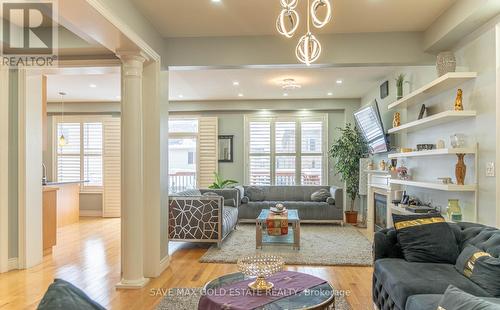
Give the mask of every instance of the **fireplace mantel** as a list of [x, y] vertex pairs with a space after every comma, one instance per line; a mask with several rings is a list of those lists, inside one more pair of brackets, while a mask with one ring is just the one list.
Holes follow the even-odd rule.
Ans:
[[391, 174], [387, 171], [367, 171], [368, 175], [367, 211], [367, 228], [370, 232], [374, 231], [375, 226], [374, 211], [375, 213], [374, 197], [375, 193], [387, 196], [387, 206], [386, 211], [387, 226], [392, 228], [393, 224], [392, 217], [392, 212], [393, 206], [392, 201], [394, 200], [396, 191], [401, 191], [401, 186], [394, 184], [390, 184]]

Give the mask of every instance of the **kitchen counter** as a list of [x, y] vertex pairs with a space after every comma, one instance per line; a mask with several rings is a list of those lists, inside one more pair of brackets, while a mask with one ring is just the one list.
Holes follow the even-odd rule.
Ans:
[[41, 184], [44, 186], [55, 186], [59, 185], [74, 184], [80, 184], [90, 182], [87, 180], [77, 180], [79, 181], [75, 181], [57, 182], [48, 182], [45, 184]]

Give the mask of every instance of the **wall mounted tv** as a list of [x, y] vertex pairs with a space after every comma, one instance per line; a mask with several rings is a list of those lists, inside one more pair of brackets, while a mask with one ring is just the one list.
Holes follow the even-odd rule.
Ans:
[[388, 150], [388, 142], [387, 137], [384, 130], [377, 101], [375, 99], [373, 102], [354, 113], [355, 120], [360, 131], [365, 140], [368, 144], [370, 151], [373, 154], [387, 152]]

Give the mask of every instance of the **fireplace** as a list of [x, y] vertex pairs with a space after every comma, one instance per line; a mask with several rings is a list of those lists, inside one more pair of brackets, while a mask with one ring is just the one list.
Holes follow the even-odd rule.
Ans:
[[387, 195], [380, 194], [376, 192], [374, 194], [374, 230], [377, 231], [387, 228]]

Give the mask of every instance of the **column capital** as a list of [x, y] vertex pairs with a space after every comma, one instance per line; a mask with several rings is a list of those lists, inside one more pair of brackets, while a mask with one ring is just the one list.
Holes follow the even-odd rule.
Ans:
[[139, 51], [121, 50], [117, 50], [116, 54], [120, 59], [123, 65], [122, 74], [125, 76], [142, 76], [143, 67], [143, 63], [149, 59], [143, 52]]

